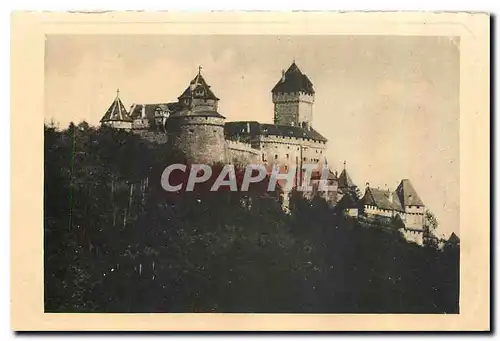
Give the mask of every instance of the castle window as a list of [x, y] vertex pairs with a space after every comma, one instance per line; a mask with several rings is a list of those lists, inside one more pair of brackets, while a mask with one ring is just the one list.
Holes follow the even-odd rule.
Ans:
[[217, 133], [217, 130], [214, 129], [213, 132], [216, 133]]
[[289, 159], [289, 154], [286, 154], [286, 158]]
[[194, 130], [193, 129], [189, 129], [189, 133], [194, 133]]
[[307, 161], [307, 158], [305, 157], [304, 156], [303, 161]]
[[275, 159], [278, 159], [278, 155], [276, 153], [275, 155]]

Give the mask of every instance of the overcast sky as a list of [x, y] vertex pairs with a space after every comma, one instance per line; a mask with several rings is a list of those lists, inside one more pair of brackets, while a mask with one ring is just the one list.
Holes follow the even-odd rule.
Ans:
[[344, 159], [355, 183], [363, 190], [367, 181], [372, 186], [395, 188], [402, 178], [409, 178], [426, 205], [438, 218], [441, 233], [459, 232], [459, 41], [450, 37], [354, 36], [151, 36], [60, 35], [47, 37], [46, 43], [45, 80], [45, 118], [55, 120], [63, 129], [71, 121], [85, 120], [96, 125], [120, 89], [120, 97], [128, 109], [132, 103], [154, 103], [175, 101], [195, 75], [199, 64], [203, 66], [202, 74], [220, 99], [220, 112], [230, 120], [253, 120], [272, 123], [273, 109], [270, 90], [281, 77], [281, 70], [288, 68], [293, 59], [314, 84], [316, 96], [313, 112], [313, 127], [329, 139], [327, 156], [329, 164], [340, 171]]

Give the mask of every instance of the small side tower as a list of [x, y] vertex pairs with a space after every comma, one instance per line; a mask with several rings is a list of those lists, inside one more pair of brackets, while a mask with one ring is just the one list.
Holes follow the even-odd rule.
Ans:
[[167, 121], [168, 146], [174, 150], [182, 151], [188, 163], [197, 163], [212, 164], [226, 161], [227, 148], [224, 136], [224, 131], [225, 117], [217, 112], [219, 98], [217, 98], [201, 75], [201, 67], [199, 67], [198, 73], [183, 93], [178, 98], [178, 104], [179, 110], [172, 114]]
[[416, 229], [423, 229], [424, 224], [425, 206], [409, 179], [403, 179], [400, 183], [396, 190], [397, 195], [402, 208], [406, 214], [406, 227]]
[[108, 126], [117, 129], [131, 129], [133, 120], [130, 118], [129, 114], [126, 109], [119, 97], [119, 89], [117, 89], [117, 94], [115, 99], [106, 112], [100, 121], [102, 126]]
[[283, 69], [281, 78], [272, 90], [272, 98], [274, 105], [274, 124], [280, 125], [298, 126], [304, 128], [312, 127], [313, 112], [312, 110], [314, 101], [315, 93], [312, 83], [306, 75], [302, 73], [294, 61], [285, 73]]

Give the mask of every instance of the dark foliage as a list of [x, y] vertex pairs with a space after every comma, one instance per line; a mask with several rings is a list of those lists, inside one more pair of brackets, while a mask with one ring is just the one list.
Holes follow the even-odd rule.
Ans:
[[275, 195], [256, 190], [247, 193], [202, 191], [166, 196], [160, 185], [161, 172], [169, 163], [184, 161], [182, 155], [174, 155], [161, 146], [147, 143], [134, 134], [106, 129], [96, 129], [82, 123], [62, 131], [45, 126], [44, 239], [45, 273], [45, 308], [47, 312], [251, 312], [454, 313], [458, 313], [459, 248], [448, 248], [443, 251], [407, 243], [397, 232], [398, 221], [390, 222], [386, 228], [369, 228], [352, 219], [334, 214], [323, 199], [303, 200], [297, 192], [292, 195], [289, 215], [283, 212]]

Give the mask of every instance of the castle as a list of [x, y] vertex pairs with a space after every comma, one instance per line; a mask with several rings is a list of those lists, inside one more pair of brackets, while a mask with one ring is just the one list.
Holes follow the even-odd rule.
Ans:
[[347, 215], [369, 219], [399, 219], [402, 223], [401, 231], [406, 238], [419, 244], [423, 244], [424, 232], [424, 217], [425, 207], [408, 178], [403, 180], [395, 191], [372, 188], [367, 184], [364, 195], [360, 195], [345, 167], [339, 176], [336, 172], [328, 171], [328, 185], [335, 191], [318, 192], [319, 170], [329, 167], [324, 156], [328, 140], [313, 128], [313, 106], [315, 98], [315, 92], [312, 82], [299, 68], [294, 61], [286, 71], [282, 70], [282, 75], [271, 91], [274, 108], [274, 125], [250, 121], [226, 122], [226, 118], [218, 110], [219, 99], [201, 74], [201, 68], [175, 102], [151, 104], [133, 104], [127, 112], [117, 92], [117, 96], [101, 120], [101, 124], [112, 128], [129, 130], [149, 140], [164, 144], [166, 148], [181, 151], [189, 163], [231, 163], [237, 165], [256, 163], [264, 164], [270, 169], [277, 166], [282, 167], [286, 171], [291, 165], [300, 170], [304, 164], [314, 164], [317, 171], [311, 178], [312, 192], [308, 195], [321, 194], [333, 206], [343, 210]]

